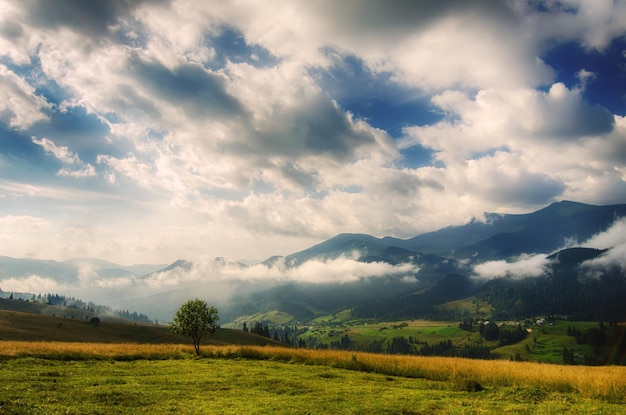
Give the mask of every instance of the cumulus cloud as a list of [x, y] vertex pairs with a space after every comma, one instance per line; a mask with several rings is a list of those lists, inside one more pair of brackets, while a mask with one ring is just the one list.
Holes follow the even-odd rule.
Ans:
[[[407, 137], [401, 145], [407, 147], [412, 144], [421, 144], [443, 153], [442, 157], [448, 154], [469, 158], [474, 152], [483, 152], [495, 148], [505, 146], [512, 149], [523, 150], [523, 145], [538, 144], [549, 138], [575, 140], [587, 136], [599, 135], [611, 132], [614, 126], [614, 117], [607, 109], [585, 103], [579, 89], [568, 89], [563, 83], [556, 83], [546, 92], [529, 89], [487, 89], [481, 90], [473, 96], [457, 91], [449, 90], [433, 97], [431, 101], [447, 115], [445, 119], [435, 125], [423, 127], [410, 127], [406, 129]], [[456, 151], [452, 150], [456, 146], [461, 147]]]
[[[483, 200], [491, 199], [502, 205], [529, 205], [546, 204], [558, 199], [587, 200], [601, 204], [611, 200], [598, 184], [603, 183], [614, 190], [621, 179], [620, 173], [613, 168], [621, 163], [607, 151], [602, 155], [598, 153], [611, 147], [617, 150], [623, 141], [622, 120], [602, 107], [591, 105], [583, 100], [579, 88], [570, 89], [560, 83], [555, 83], [545, 92], [529, 89], [494, 89], [480, 90], [474, 95], [456, 91], [446, 91], [433, 97], [432, 102], [445, 113], [444, 119], [432, 125], [407, 127], [405, 138], [400, 141], [400, 147], [407, 148], [417, 144], [435, 150], [434, 156], [445, 168], [420, 170], [446, 184], [446, 190], [470, 198], [480, 195]], [[596, 155], [591, 158], [587, 156], [590, 151]]]
[[531, 277], [538, 277], [545, 274], [549, 261], [544, 254], [524, 254], [508, 262], [504, 260], [492, 261], [488, 261], [474, 266], [473, 271], [475, 276], [480, 279], [491, 279], [499, 277], [509, 277], [515, 279], [521, 279]]

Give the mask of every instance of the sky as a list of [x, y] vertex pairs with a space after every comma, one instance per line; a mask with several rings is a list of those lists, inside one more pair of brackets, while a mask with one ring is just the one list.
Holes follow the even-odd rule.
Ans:
[[465, 0], [219, 1], [165, 0], [0, 0], [0, 255], [44, 259], [99, 258], [127, 265], [221, 256], [257, 260], [298, 251], [344, 232], [404, 238], [482, 217], [484, 212], [527, 213], [563, 199], [598, 205], [626, 203], [626, 0]]

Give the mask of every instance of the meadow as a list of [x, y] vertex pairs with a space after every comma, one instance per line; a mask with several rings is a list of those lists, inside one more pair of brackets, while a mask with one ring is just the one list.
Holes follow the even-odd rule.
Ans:
[[[567, 334], [568, 328], [574, 328], [583, 333], [590, 329], [598, 326], [599, 322], [572, 321], [559, 319], [538, 325], [533, 319], [519, 323], [530, 332], [525, 338], [511, 344], [503, 345], [497, 340], [488, 341], [480, 335], [478, 323], [469, 331], [461, 329], [456, 321], [409, 320], [392, 322], [357, 322], [338, 318], [334, 315], [314, 320], [314, 324], [299, 336], [315, 347], [331, 347], [345, 336], [350, 337], [350, 349], [368, 351], [374, 343], [380, 345], [380, 352], [386, 352], [388, 344], [395, 338], [403, 337], [417, 343], [414, 349], [418, 349], [425, 343], [432, 345], [449, 340], [457, 350], [466, 346], [484, 346], [490, 349], [492, 359], [509, 359], [546, 363], [564, 363], [562, 349], [566, 348], [576, 354], [576, 364], [581, 364], [585, 362], [584, 356], [594, 357], [595, 364], [626, 364], [626, 353], [618, 346], [626, 332], [626, 328], [623, 323], [615, 327], [605, 326], [606, 342], [600, 346], [592, 346], [588, 344], [579, 344], [576, 338]], [[504, 330], [515, 330], [516, 326], [512, 326], [505, 322], [499, 322]]]
[[219, 414], [264, 413], [313, 414], [317, 413], [346, 414], [370, 413], [397, 414], [443, 413], [450, 414], [495, 413], [624, 413], [626, 409], [626, 368], [617, 366], [595, 367], [574, 366], [493, 360], [487, 361], [440, 357], [404, 356], [259, 346], [203, 345], [201, 356], [195, 356], [191, 344], [123, 344], [1, 341], [0, 350], [0, 413], [82, 414], [135, 413]]

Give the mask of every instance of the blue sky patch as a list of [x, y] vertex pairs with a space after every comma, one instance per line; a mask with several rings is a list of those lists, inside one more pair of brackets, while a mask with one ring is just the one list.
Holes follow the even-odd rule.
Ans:
[[403, 129], [408, 126], [432, 124], [442, 119], [442, 115], [435, 110], [430, 102], [431, 97], [423, 92], [406, 87], [393, 81], [390, 73], [374, 73], [365, 66], [362, 60], [352, 55], [341, 56], [329, 50], [328, 54], [332, 53], [335, 57], [335, 65], [327, 69], [317, 68], [311, 69], [311, 74], [330, 97], [336, 100], [342, 107], [359, 118], [365, 119], [372, 126], [385, 130], [395, 138], [402, 137]]
[[542, 57], [547, 64], [554, 68], [558, 81], [562, 82], [570, 88], [580, 85], [579, 72], [583, 70], [592, 72], [594, 76], [586, 81], [584, 95], [585, 99], [592, 104], [600, 104], [616, 114], [626, 116], [626, 38], [615, 38], [605, 50], [599, 51], [594, 49], [588, 50], [577, 42], [570, 42], [557, 44], [551, 47]]

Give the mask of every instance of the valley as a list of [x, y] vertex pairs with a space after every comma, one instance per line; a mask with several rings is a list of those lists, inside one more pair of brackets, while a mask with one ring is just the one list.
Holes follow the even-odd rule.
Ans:
[[[49, 285], [78, 286], [70, 293], [90, 295], [87, 301], [65, 294], [0, 291], [0, 309], [69, 319], [63, 322], [50, 322], [42, 332], [60, 339], [79, 320], [83, 322], [97, 316], [104, 323], [96, 333], [105, 333], [109, 324], [132, 318], [136, 327], [166, 330], [159, 322], [168, 322], [180, 304], [191, 297], [201, 297], [219, 309], [221, 333], [238, 333], [289, 346], [314, 350], [337, 349], [364, 352], [515, 360], [586, 365], [624, 364], [625, 337], [624, 330], [626, 274], [621, 253], [624, 247], [622, 231], [626, 205], [598, 206], [562, 201], [528, 214], [485, 214], [485, 218], [403, 240], [390, 237], [379, 238], [362, 234], [341, 234], [302, 251], [256, 263], [245, 263], [219, 257], [209, 261], [178, 260], [167, 266], [141, 265], [126, 267], [105, 261], [86, 259], [58, 262], [0, 257], [0, 281], [44, 282]], [[22, 330], [25, 338], [40, 339], [35, 331]], [[107, 306], [98, 305], [92, 298], [102, 298]], [[133, 341], [131, 335], [117, 341]], [[112, 304], [129, 308], [112, 309]]]

